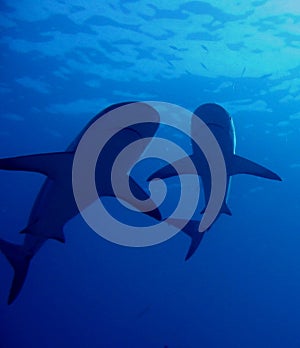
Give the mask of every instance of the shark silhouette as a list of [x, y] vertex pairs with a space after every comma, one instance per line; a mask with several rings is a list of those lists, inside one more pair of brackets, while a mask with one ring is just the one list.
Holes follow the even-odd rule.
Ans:
[[[74, 197], [72, 187], [72, 166], [75, 152], [80, 140], [87, 129], [103, 115], [122, 106], [137, 102], [124, 102], [109, 106], [94, 117], [84, 128], [69, 146], [65, 152], [50, 153], [0, 159], [0, 169], [22, 171], [37, 172], [43, 174], [47, 177], [36, 199], [30, 214], [27, 227], [21, 233], [26, 234], [22, 245], [17, 245], [4, 240], [0, 239], [0, 249], [14, 269], [14, 275], [8, 299], [8, 304], [12, 303], [18, 295], [25, 280], [31, 260], [48, 239], [54, 239], [61, 242], [65, 241], [63, 230], [64, 224], [79, 213]], [[148, 138], [149, 142], [154, 135], [159, 125], [159, 114], [150, 106], [144, 103], [138, 103], [139, 111], [147, 114], [152, 123], [137, 124], [119, 131], [110, 141], [109, 147], [103, 148], [105, 165], [97, 163], [95, 174], [95, 182], [101, 182], [99, 196], [105, 196], [116, 197], [109, 180], [114, 159], [127, 144], [142, 138]], [[133, 178], [129, 176], [130, 187], [138, 199], [145, 200], [149, 197]], [[161, 215], [154, 202], [150, 198], [147, 215], [157, 220], [161, 220]], [[135, 205], [126, 197], [118, 197], [129, 203]], [[137, 159], [144, 149], [142, 147], [137, 155]]]
[[[224, 108], [217, 104], [212, 103], [208, 103], [200, 106], [194, 111], [194, 115], [198, 116], [208, 127], [213, 134], [219, 145], [225, 161], [227, 176], [227, 185], [226, 194], [220, 211], [218, 217], [222, 214], [232, 215], [227, 203], [231, 178], [235, 174], [248, 174], [269, 179], [282, 181], [278, 175], [266, 168], [245, 158], [239, 156], [235, 154], [236, 139], [233, 121], [229, 114]], [[189, 157], [194, 163], [198, 173], [201, 177], [204, 193], [206, 207], [207, 205], [211, 191], [211, 175], [208, 163], [203, 153], [193, 141], [192, 146], [193, 152]], [[186, 260], [192, 256], [198, 247], [205, 233], [198, 232], [199, 220], [190, 220], [182, 230], [185, 233], [192, 239], [190, 247], [186, 256]], [[147, 180], [150, 181], [156, 178], [165, 179], [176, 175], [173, 167], [174, 163], [165, 166], [152, 174]], [[176, 161], [176, 168], [178, 168], [180, 174], [193, 174], [186, 169], [191, 167], [188, 164], [188, 158], [185, 157]], [[197, 138], [198, 126], [192, 119], [191, 126], [191, 135], [192, 139]]]

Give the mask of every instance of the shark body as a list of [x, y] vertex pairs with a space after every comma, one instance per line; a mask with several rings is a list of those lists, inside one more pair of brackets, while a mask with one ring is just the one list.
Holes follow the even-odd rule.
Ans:
[[[232, 215], [232, 214], [227, 204], [227, 200], [229, 195], [230, 182], [233, 175], [240, 174], [248, 174], [269, 179], [282, 181], [277, 174], [258, 164], [240, 156], [235, 153], [236, 143], [236, 139], [235, 130], [232, 118], [224, 108], [217, 104], [211, 103], [200, 105], [193, 114], [201, 118], [213, 134], [221, 149], [226, 166], [227, 178], [226, 193], [218, 217], [222, 214]], [[208, 163], [203, 153], [193, 141], [192, 146], [192, 153], [189, 157], [193, 162], [201, 178], [204, 192], [205, 204], [207, 207], [211, 191], [211, 175]], [[199, 222], [192, 220], [181, 230], [188, 235], [192, 239], [190, 247], [186, 256], [186, 260], [192, 256], [198, 247], [203, 237], [204, 233], [198, 232], [198, 228]], [[165, 166], [154, 173], [148, 178], [148, 181], [156, 178], [165, 179], [174, 176], [174, 163]], [[194, 174], [187, 171], [187, 158], [183, 158], [176, 161], [176, 168], [179, 168], [180, 174]], [[191, 126], [191, 139], [197, 138], [198, 126], [192, 119]]]
[[[63, 230], [64, 226], [68, 221], [79, 213], [74, 196], [72, 186], [72, 165], [76, 149], [83, 135], [88, 128], [103, 115], [120, 107], [135, 102], [125, 102], [112, 105], [99, 113], [90, 121], [73, 141], [65, 152], [50, 153], [0, 159], [0, 169], [7, 170], [28, 171], [41, 173], [47, 177], [35, 201], [30, 214], [27, 227], [21, 233], [26, 234], [22, 245], [17, 245], [4, 240], [0, 239], [0, 249], [14, 269], [14, 275], [7, 304], [12, 303], [18, 295], [25, 280], [31, 260], [48, 239], [54, 239], [61, 242], [65, 241]], [[104, 151], [104, 165], [98, 162], [95, 172], [95, 183], [101, 182], [101, 191], [98, 196], [106, 196], [115, 197], [112, 186], [108, 184], [114, 159], [119, 152], [130, 143], [136, 140], [147, 137], [153, 137], [159, 125], [159, 115], [152, 107], [143, 103], [138, 103], [139, 111], [147, 113], [152, 122], [146, 125], [139, 124], [120, 130], [115, 139], [111, 139], [109, 148]], [[129, 175], [130, 186], [136, 197], [142, 200], [149, 198], [142, 188]], [[157, 220], [161, 220], [161, 215], [154, 202], [150, 202], [149, 210], [146, 214]], [[135, 205], [125, 197], [118, 197], [133, 205]], [[141, 153], [145, 150], [141, 148]]]

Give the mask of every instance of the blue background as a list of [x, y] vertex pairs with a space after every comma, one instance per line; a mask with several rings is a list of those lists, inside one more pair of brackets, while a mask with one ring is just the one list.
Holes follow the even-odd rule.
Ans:
[[[113, 103], [128, 100], [157, 100], [178, 104], [191, 110], [206, 102], [220, 103], [233, 117], [237, 135], [237, 153], [272, 169], [284, 179], [281, 183], [243, 175], [234, 177], [229, 202], [233, 217], [222, 216], [205, 236], [196, 254], [186, 263], [184, 259], [190, 240], [181, 233], [165, 243], [147, 248], [127, 248], [107, 242], [91, 230], [79, 216], [65, 226], [66, 245], [49, 240], [33, 261], [23, 290], [14, 304], [7, 306], [6, 301], [13, 273], [4, 256], [0, 254], [0, 348], [29, 347], [185, 347], [300, 347], [300, 277], [299, 196], [300, 62], [299, 29], [300, 7], [295, 0], [279, 1], [164, 1], [113, 1], [5, 0], [0, 2], [1, 98], [0, 157], [64, 150], [86, 123], [103, 108]], [[44, 179], [39, 174], [0, 171], [0, 212], [1, 238], [20, 243], [23, 237], [18, 232], [24, 228], [32, 205]]]

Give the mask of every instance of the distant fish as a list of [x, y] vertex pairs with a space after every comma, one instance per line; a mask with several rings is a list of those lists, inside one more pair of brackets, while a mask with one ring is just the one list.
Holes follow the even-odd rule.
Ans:
[[178, 47], [173, 45], [169, 45], [170, 48], [172, 49], [180, 52], [187, 51], [187, 49], [185, 48], [178, 48]]
[[[237, 85], [237, 81], [234, 81], [232, 85], [233, 92], [234, 90], [235, 92]], [[246, 67], [244, 67], [239, 78], [241, 79], [244, 75], [246, 70]]]
[[208, 71], [208, 69], [204, 63], [200, 62], [201, 66], [206, 70]]
[[272, 76], [274, 74], [272, 73], [267, 73], [269, 74], [265, 74], [261, 76], [260, 75], [260, 79], [265, 79]]
[[205, 45], [201, 45], [201, 47], [204, 51], [209, 52], [207, 47]]
[[174, 50], [179, 51], [179, 50], [176, 46], [172, 45], [168, 46]]
[[243, 77], [246, 70], [246, 67], [244, 67], [240, 76], [241, 79]]
[[141, 318], [142, 317], [149, 312], [149, 311], [151, 307], [151, 305], [149, 305], [147, 306], [140, 311], [137, 315], [137, 318]]
[[174, 67], [174, 65], [171, 61], [166, 59], [166, 61], [173, 69]]

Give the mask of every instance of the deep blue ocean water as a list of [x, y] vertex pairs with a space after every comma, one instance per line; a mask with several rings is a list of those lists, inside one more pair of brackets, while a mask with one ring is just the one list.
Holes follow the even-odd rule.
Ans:
[[[300, 193], [299, 179], [300, 163], [299, 143], [300, 127], [300, 57], [299, 34], [300, 6], [295, 0], [243, 1], [124, 1], [2, 0], [0, 4], [1, 48], [0, 92], [1, 96], [0, 129], [0, 157], [63, 151], [91, 118], [107, 105], [128, 100], [155, 100], [177, 104], [192, 111], [200, 104], [212, 102], [222, 105], [232, 116], [236, 129], [237, 153], [263, 165], [279, 174], [284, 182], [271, 181], [252, 176], [240, 175], [233, 178], [229, 200], [232, 216], [221, 216], [205, 236], [198, 250], [188, 262], [183, 261], [189, 245], [188, 237], [180, 233], [162, 244], [145, 248], [130, 248], [108, 242], [92, 231], [79, 215], [65, 226], [66, 244], [49, 240], [33, 260], [22, 292], [11, 306], [6, 303], [12, 277], [12, 269], [4, 256], [0, 253], [0, 348], [30, 347], [153, 348], [276, 347], [300, 348], [300, 237], [299, 233]], [[0, 170], [0, 238], [20, 244], [24, 237], [18, 233], [25, 227], [32, 205], [44, 179], [40, 174]], [[170, 193], [177, 188], [169, 183]]]

